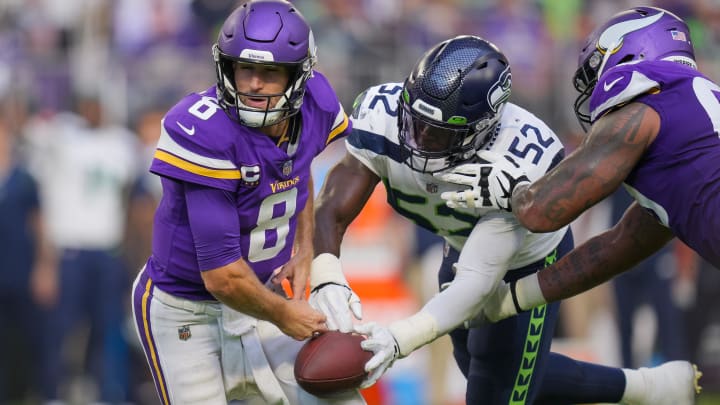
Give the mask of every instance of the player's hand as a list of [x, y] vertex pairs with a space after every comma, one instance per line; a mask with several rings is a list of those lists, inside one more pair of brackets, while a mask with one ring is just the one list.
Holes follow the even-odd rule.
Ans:
[[480, 151], [477, 155], [481, 160], [477, 163], [461, 164], [445, 171], [437, 173], [434, 176], [444, 181], [470, 187], [465, 190], [454, 192], [443, 192], [440, 197], [445, 200], [448, 207], [453, 208], [493, 208], [512, 211], [511, 202], [512, 193], [518, 185], [530, 182], [525, 172], [508, 156], [503, 156], [490, 151]]
[[493, 291], [489, 295], [486, 301], [481, 314], [479, 317], [481, 317], [488, 322], [494, 323], [512, 316], [517, 315], [518, 311], [517, 311], [513, 301], [510, 285], [501, 280]]
[[288, 282], [292, 293], [292, 299], [297, 300], [302, 300], [306, 299], [306, 288], [311, 266], [312, 255], [299, 251], [290, 258], [290, 259], [280, 270], [273, 274], [270, 280], [274, 291], [282, 292], [284, 294], [282, 283], [285, 278]]
[[278, 315], [278, 319], [274, 322], [283, 333], [297, 340], [301, 341], [309, 338], [318, 333], [322, 333], [327, 331], [326, 324], [326, 316], [309, 305], [308, 301], [302, 300], [283, 300], [283, 307], [276, 311]]
[[365, 381], [360, 385], [361, 390], [367, 388], [378, 382], [377, 381], [394, 362], [399, 356], [400, 351], [397, 343], [394, 337], [388, 328], [373, 322], [355, 325], [354, 331], [367, 336], [367, 339], [361, 342], [362, 349], [374, 352], [373, 356], [365, 365], [365, 371], [369, 373]]
[[358, 320], [362, 319], [362, 309], [359, 297], [349, 286], [343, 274], [340, 259], [330, 253], [323, 253], [314, 259], [311, 266], [311, 273], [310, 277], [311, 291], [309, 302], [315, 308], [325, 314], [327, 318], [326, 322], [328, 330], [338, 330], [342, 332], [350, 332], [353, 327], [353, 316]]

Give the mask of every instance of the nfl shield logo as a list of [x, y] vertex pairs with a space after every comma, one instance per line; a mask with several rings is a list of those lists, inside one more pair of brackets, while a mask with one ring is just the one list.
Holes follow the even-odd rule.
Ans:
[[426, 191], [429, 193], [433, 193], [433, 194], [438, 192], [438, 185], [436, 184], [430, 183], [426, 183]]
[[191, 332], [189, 326], [190, 325], [184, 325], [178, 329], [178, 335], [180, 340], [185, 341], [186, 341], [191, 338]]
[[293, 163], [292, 160], [287, 160], [289, 161], [284, 162], [282, 168], [282, 174], [287, 177], [289, 177], [292, 171], [292, 167]]

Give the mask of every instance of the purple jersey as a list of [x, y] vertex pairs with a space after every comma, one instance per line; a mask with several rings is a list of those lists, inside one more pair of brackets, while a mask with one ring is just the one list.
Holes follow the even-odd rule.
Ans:
[[643, 103], [651, 107], [659, 114], [661, 121], [660, 130], [656, 138], [633, 170], [625, 180], [625, 186], [639, 204], [652, 211], [661, 222], [672, 230], [675, 235], [716, 267], [720, 267], [720, 87], [692, 68], [676, 62], [662, 61], [646, 61], [640, 63], [620, 65], [609, 70], [599, 79], [590, 100], [590, 109], [593, 122], [612, 108], [631, 101]]
[[[234, 196], [240, 227], [239, 250], [243, 258], [256, 273], [261, 282], [265, 282], [274, 270], [285, 264], [290, 258], [293, 246], [298, 214], [302, 211], [308, 198], [311, 162], [330, 142], [347, 134], [350, 125], [336, 95], [324, 77], [317, 72], [307, 83], [307, 90], [300, 112], [302, 126], [299, 136], [284, 149], [277, 146], [274, 140], [254, 128], [243, 126], [230, 119], [217, 104], [215, 86], [204, 92], [188, 95], [170, 110], [163, 119], [161, 136], [149, 171], [165, 178], [163, 196], [155, 215], [152, 254], [147, 263], [147, 270], [154, 283], [163, 290], [188, 299], [202, 300], [215, 299], [205, 290], [200, 274], [201, 268], [188, 217], [201, 218], [208, 212], [188, 212], [180, 181], [223, 190]], [[222, 243], [228, 251], [238, 250], [237, 243]], [[238, 259], [229, 253], [226, 260], [215, 268]]]

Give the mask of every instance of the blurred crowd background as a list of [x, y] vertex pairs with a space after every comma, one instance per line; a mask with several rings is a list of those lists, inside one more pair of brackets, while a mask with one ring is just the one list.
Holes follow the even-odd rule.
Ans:
[[[147, 172], [163, 113], [188, 92], [205, 90], [216, 81], [210, 50], [218, 28], [238, 0], [0, 0], [0, 364], [0, 404], [70, 403], [83, 404], [109, 398], [112, 403], [155, 404], [157, 397], [130, 320], [129, 284], [149, 254], [153, 211], [160, 194], [157, 180]], [[349, 113], [355, 96], [370, 85], [403, 80], [423, 51], [440, 41], [459, 34], [478, 34], [497, 44], [509, 58], [513, 74], [512, 102], [528, 108], [551, 125], [571, 150], [583, 136], [571, 109], [575, 95], [571, 82], [582, 40], [598, 24], [614, 13], [635, 5], [656, 5], [673, 11], [689, 23], [700, 69], [713, 80], [720, 80], [720, 0], [641, 1], [596, 0], [295, 0], [313, 28], [318, 48], [318, 69], [328, 76]], [[720, 388], [720, 275], [679, 243], [671, 245], [634, 271], [563, 304], [555, 348], [575, 356], [612, 365], [646, 366], [677, 358], [694, 360], [704, 372], [705, 398]], [[438, 240], [395, 215], [384, 202], [383, 190], [378, 190], [345, 239], [342, 259], [353, 285], [365, 303], [365, 320], [389, 321], [410, 314], [436, 290], [435, 276], [442, 249]], [[372, 389], [365, 392], [369, 404], [461, 405], [464, 392], [462, 377], [452, 364], [447, 337], [401, 361]], [[630, 201], [621, 193], [591, 209], [573, 224], [577, 243], [612, 225]], [[338, 142], [318, 159], [314, 167], [318, 189], [325, 172], [343, 150]]]

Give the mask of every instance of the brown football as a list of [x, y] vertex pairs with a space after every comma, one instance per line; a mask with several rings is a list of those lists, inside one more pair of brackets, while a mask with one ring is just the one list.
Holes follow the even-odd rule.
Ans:
[[317, 396], [323, 396], [358, 388], [367, 375], [364, 369], [365, 363], [372, 357], [374, 353], [362, 349], [360, 343], [366, 337], [353, 333], [344, 333], [337, 331], [330, 331], [314, 337], [307, 341], [297, 355], [294, 368], [295, 377], [301, 387], [308, 392]]

